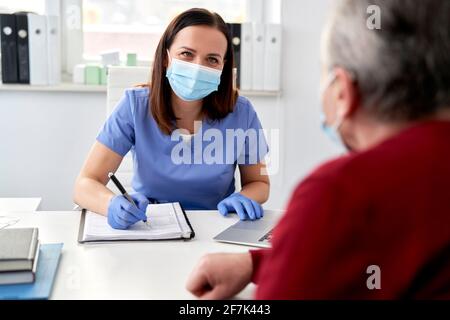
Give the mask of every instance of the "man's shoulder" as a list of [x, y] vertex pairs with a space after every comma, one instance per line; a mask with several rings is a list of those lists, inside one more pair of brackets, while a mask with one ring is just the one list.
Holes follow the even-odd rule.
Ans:
[[381, 174], [376, 170], [371, 170], [370, 155], [365, 152], [361, 153], [350, 153], [328, 161], [320, 165], [311, 172], [296, 188], [294, 192], [294, 197], [302, 195], [306, 192], [319, 192], [325, 199], [329, 195], [342, 195], [346, 197], [351, 195], [353, 200], [356, 202], [358, 198], [365, 199], [373, 186], [367, 184]]

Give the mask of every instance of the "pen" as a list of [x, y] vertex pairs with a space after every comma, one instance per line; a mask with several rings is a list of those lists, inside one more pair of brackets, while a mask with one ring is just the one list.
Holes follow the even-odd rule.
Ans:
[[127, 200], [133, 204], [136, 208], [138, 208], [135, 202], [126, 191], [125, 189], [114, 174], [115, 173], [109, 172], [108, 176], [116, 186], [122, 194], [123, 195], [127, 198]]

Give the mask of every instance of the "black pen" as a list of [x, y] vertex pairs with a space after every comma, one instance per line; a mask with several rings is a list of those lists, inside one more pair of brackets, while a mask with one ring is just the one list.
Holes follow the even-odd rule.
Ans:
[[115, 173], [110, 172], [108, 175], [108, 176], [116, 186], [122, 194], [123, 195], [126, 197], [128, 201], [132, 203], [136, 208], [138, 208], [136, 203], [126, 191], [125, 189], [114, 174]]

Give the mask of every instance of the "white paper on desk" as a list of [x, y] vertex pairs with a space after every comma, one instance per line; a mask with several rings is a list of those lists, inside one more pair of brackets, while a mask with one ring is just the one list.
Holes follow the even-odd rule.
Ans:
[[85, 219], [83, 241], [103, 241], [126, 240], [153, 240], [172, 239], [188, 237], [190, 231], [179, 203], [168, 203], [164, 204], [152, 204], [148, 206], [146, 212], [149, 224], [141, 221], [136, 223], [126, 230], [113, 229], [108, 223], [106, 217], [92, 212], [87, 211]]

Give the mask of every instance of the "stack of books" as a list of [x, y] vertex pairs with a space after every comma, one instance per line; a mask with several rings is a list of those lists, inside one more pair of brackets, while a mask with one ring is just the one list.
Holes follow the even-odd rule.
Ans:
[[0, 299], [48, 299], [50, 295], [62, 248], [62, 244], [41, 244], [38, 237], [39, 233], [37, 228], [11, 228], [9, 229], [0, 229]]
[[0, 231], [0, 285], [8, 284], [29, 283], [34, 282], [37, 268], [37, 264], [39, 257], [39, 251], [38, 228], [20, 228], [18, 229], [5, 229]]

